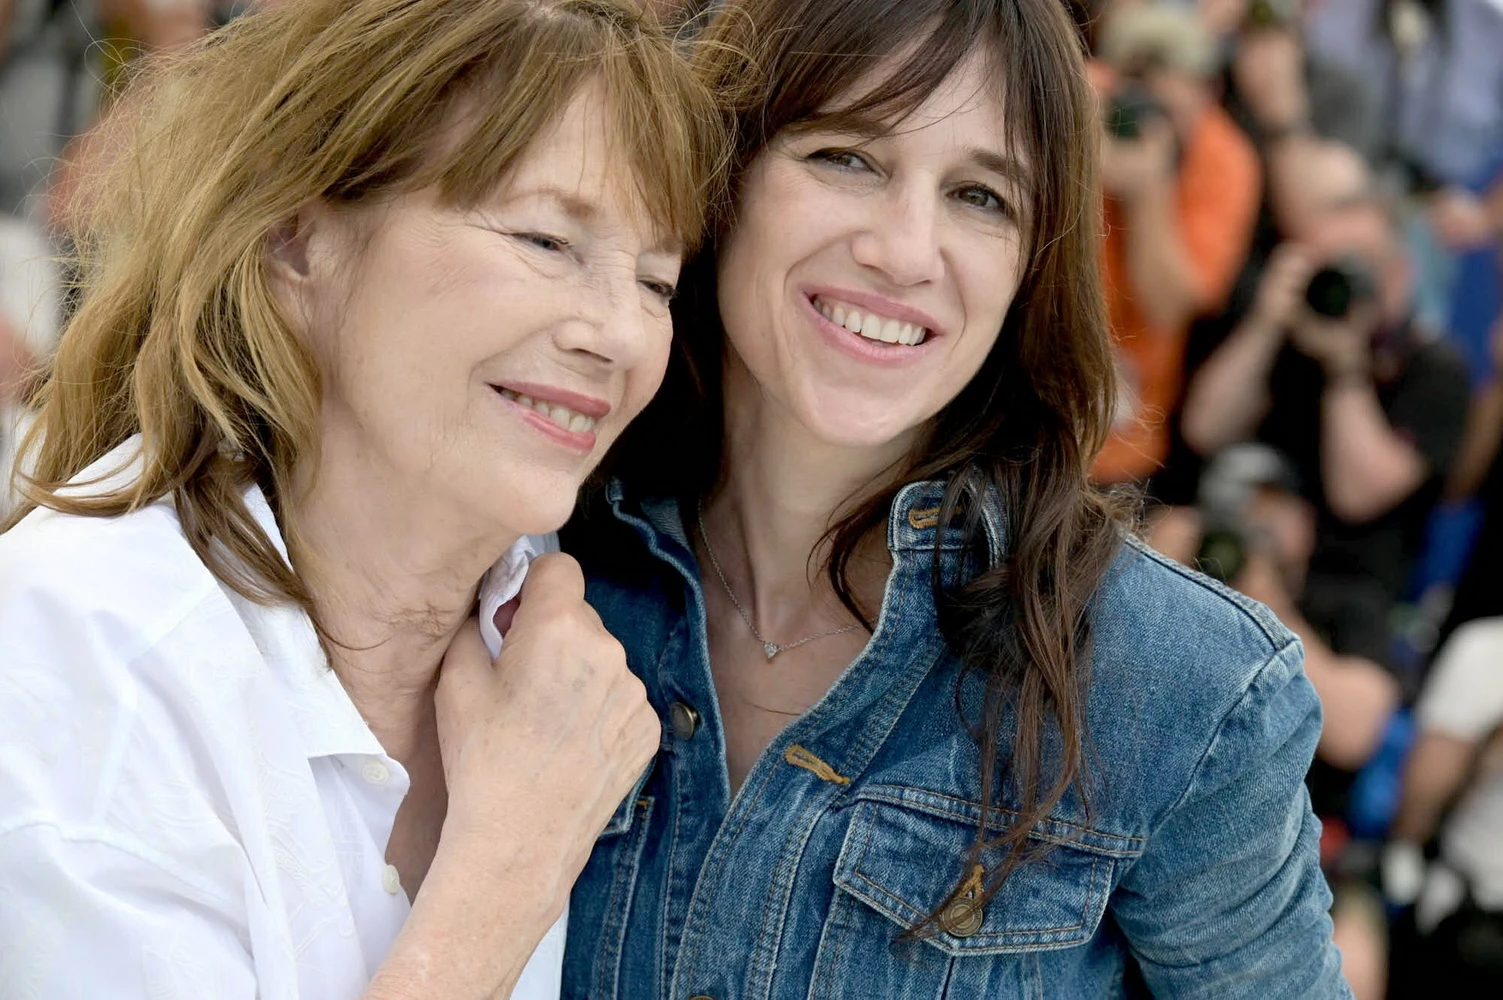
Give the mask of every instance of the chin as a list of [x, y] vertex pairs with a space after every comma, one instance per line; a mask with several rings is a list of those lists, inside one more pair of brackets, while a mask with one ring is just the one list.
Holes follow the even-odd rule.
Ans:
[[894, 419], [890, 410], [885, 413], [863, 413], [871, 409], [869, 400], [862, 400], [862, 405], [843, 405], [837, 397], [832, 397], [818, 407], [807, 408], [802, 421], [818, 439], [832, 446], [856, 449], [878, 448], [886, 446], [910, 433], [918, 421], [910, 422]]
[[504, 484], [497, 483], [495, 489], [487, 491], [484, 498], [479, 500], [483, 511], [510, 532], [529, 535], [541, 535], [558, 531], [572, 515], [581, 484], [571, 476], [567, 482], [560, 482], [552, 476], [506, 476]]

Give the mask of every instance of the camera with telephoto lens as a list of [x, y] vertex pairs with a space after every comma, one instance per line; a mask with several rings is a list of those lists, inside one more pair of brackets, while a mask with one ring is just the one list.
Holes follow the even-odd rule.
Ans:
[[1196, 505], [1202, 521], [1201, 541], [1194, 558], [1195, 569], [1228, 585], [1237, 579], [1247, 565], [1249, 552], [1260, 538], [1248, 525], [1249, 510], [1259, 491], [1266, 488], [1292, 492], [1294, 475], [1287, 460], [1275, 450], [1263, 444], [1247, 443], [1228, 447], [1211, 460], [1200, 480]]
[[1376, 298], [1378, 293], [1377, 282], [1368, 268], [1358, 259], [1344, 256], [1319, 269], [1311, 278], [1306, 288], [1305, 299], [1311, 311], [1317, 315], [1329, 319], [1340, 319], [1346, 317], [1356, 305]]
[[1155, 118], [1168, 119], [1168, 112], [1162, 103], [1156, 99], [1146, 86], [1140, 83], [1132, 82], [1116, 90], [1110, 97], [1105, 116], [1105, 128], [1114, 137], [1125, 140], [1135, 140], [1140, 137], [1143, 123]]

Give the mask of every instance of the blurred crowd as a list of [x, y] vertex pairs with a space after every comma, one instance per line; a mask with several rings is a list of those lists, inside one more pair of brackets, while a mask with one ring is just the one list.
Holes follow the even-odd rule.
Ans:
[[[1130, 485], [1146, 496], [1145, 531], [1160, 550], [1269, 605], [1305, 642], [1308, 673], [1322, 699], [1326, 726], [1307, 785], [1325, 830], [1322, 846], [1347, 976], [1359, 1000], [1420, 995], [1503, 996], [1503, 532], [1503, 295], [1503, 0], [1094, 0], [1077, 10], [1102, 104], [1103, 274], [1122, 387], [1116, 430], [1093, 470], [1101, 483]], [[189, 44], [246, 6], [218, 0], [0, 0], [0, 470], [38, 363], [45, 359], [67, 307], [67, 273], [53, 261], [87, 192], [86, 165], [98, 152], [114, 86], [138, 55]]]
[[1498, 569], [1503, 522], [1503, 325], [1498, 322], [1503, 201], [1503, 0], [1105, 0], [1082, 13], [1103, 105], [1104, 274], [1123, 387], [1116, 431], [1093, 471], [1102, 482], [1135, 484], [1147, 494], [1146, 529], [1156, 547], [1267, 604], [1305, 641], [1308, 674], [1322, 698], [1326, 725], [1307, 784], [1324, 828], [1322, 855], [1336, 899], [1333, 915], [1349, 981], [1358, 997], [1503, 996], [1503, 580]]

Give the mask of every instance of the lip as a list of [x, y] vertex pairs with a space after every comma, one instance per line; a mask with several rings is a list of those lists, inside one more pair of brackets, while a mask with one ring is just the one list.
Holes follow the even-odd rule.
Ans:
[[806, 299], [812, 301], [816, 297], [829, 298], [860, 307], [865, 311], [926, 328], [930, 334], [926, 340], [947, 335], [938, 320], [926, 312], [909, 305], [876, 294], [827, 286], [809, 286], [801, 289]]
[[[575, 432], [561, 427], [536, 411], [502, 395], [501, 388], [531, 396], [534, 394], [510, 384], [505, 385], [491, 384], [494, 398], [541, 434], [568, 450], [583, 456], [593, 453], [598, 442], [598, 435], [594, 430]], [[589, 397], [578, 397], [563, 390], [551, 389], [551, 395], [538, 395], [532, 397], [574, 409], [574, 405], [568, 401], [570, 397], [589, 400]], [[609, 405], [596, 400], [591, 400], [598, 406], [603, 406], [606, 413], [610, 410]], [[579, 408], [575, 411], [590, 416], [594, 414]]]
[[495, 387], [561, 406], [596, 420], [601, 420], [611, 412], [612, 406], [606, 401], [557, 387], [525, 382], [503, 382], [491, 384]]
[[[911, 346], [899, 344], [878, 344], [835, 324], [820, 312], [809, 294], [801, 296], [804, 308], [816, 327], [831, 346], [849, 356], [878, 367], [902, 367], [914, 363], [932, 350], [941, 338], [931, 330], [930, 335], [920, 344]], [[860, 307], [868, 303], [844, 300]], [[828, 297], [840, 299], [841, 295], [831, 292]], [[886, 314], [896, 318], [901, 318], [892, 314]], [[901, 317], [908, 322], [915, 321]], [[873, 312], [881, 312], [874, 307]]]

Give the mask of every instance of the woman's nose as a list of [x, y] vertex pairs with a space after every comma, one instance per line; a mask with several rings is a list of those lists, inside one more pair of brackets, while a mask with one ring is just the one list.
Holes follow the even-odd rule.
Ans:
[[874, 199], [872, 218], [852, 241], [852, 254], [858, 264], [880, 272], [891, 283], [902, 286], [911, 286], [938, 279], [943, 268], [937, 212], [932, 198], [912, 189], [896, 189], [889, 198]]
[[597, 276], [577, 291], [572, 316], [559, 325], [555, 340], [559, 347], [567, 352], [587, 357], [614, 368], [631, 368], [649, 350], [653, 322], [647, 313], [642, 292], [634, 270], [628, 275]]

